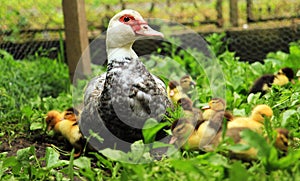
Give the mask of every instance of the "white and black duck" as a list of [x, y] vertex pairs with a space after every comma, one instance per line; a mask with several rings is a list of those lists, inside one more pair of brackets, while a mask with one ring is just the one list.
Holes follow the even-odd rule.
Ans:
[[106, 43], [106, 49], [108, 56], [107, 72], [91, 80], [86, 89], [84, 101], [84, 107], [80, 121], [80, 128], [85, 136], [90, 135], [90, 131], [97, 133], [105, 140], [102, 144], [95, 138], [91, 138], [90, 142], [95, 149], [99, 149], [107, 147], [116, 147], [121, 149], [127, 147], [129, 141], [131, 143], [137, 140], [143, 139], [142, 132], [143, 125], [148, 118], [153, 118], [160, 120], [166, 112], [166, 109], [172, 105], [167, 96], [165, 85], [159, 78], [151, 74], [140, 60], [132, 48], [134, 41], [141, 37], [150, 37], [154, 36], [163, 37], [163, 34], [152, 29], [142, 17], [139, 13], [133, 10], [123, 10], [111, 19], [107, 30]]

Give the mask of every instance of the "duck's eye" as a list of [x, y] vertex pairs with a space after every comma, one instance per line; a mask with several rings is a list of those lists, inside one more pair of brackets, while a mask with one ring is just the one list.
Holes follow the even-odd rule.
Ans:
[[124, 20], [124, 22], [126, 22], [130, 21], [130, 18], [129, 17], [125, 17]]
[[130, 21], [130, 20], [134, 20], [136, 19], [132, 16], [128, 15], [123, 15], [125, 16], [122, 16], [119, 20], [124, 23], [126, 23]]

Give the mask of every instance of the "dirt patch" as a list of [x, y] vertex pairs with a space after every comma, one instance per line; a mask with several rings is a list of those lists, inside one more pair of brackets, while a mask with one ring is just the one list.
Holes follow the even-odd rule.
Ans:
[[[0, 152], [8, 152], [7, 156], [15, 156], [18, 150], [32, 146], [34, 145], [37, 158], [41, 158], [45, 156], [46, 151], [46, 147], [51, 147], [51, 145], [54, 145], [58, 147], [63, 150], [71, 152], [72, 148], [72, 146], [64, 140], [62, 140], [55, 136], [50, 136], [45, 134], [35, 133], [28, 136], [29, 137], [23, 136], [19, 136], [15, 138], [10, 138], [6, 135], [0, 138]], [[68, 157], [62, 155], [60, 159], [68, 159]]]

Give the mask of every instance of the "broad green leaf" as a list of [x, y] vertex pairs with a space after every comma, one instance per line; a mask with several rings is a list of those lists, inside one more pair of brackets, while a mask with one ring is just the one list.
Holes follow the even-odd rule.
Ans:
[[263, 137], [257, 133], [247, 129], [241, 132], [241, 135], [242, 139], [246, 141], [249, 145], [250, 146], [256, 148], [258, 151], [258, 157], [269, 157], [270, 153], [270, 149], [271, 149], [270, 145], [268, 145], [264, 137]]
[[185, 174], [189, 174], [194, 173], [202, 175], [202, 176], [206, 177], [205, 170], [200, 168], [202, 167], [198, 164], [201, 163], [197, 160], [195, 159], [191, 159], [189, 160], [171, 160], [170, 162], [173, 167], [177, 170], [184, 172]]
[[145, 143], [150, 143], [154, 141], [155, 139], [156, 133], [160, 130], [171, 123], [167, 122], [159, 123], [154, 119], [148, 119], [145, 124], [142, 131]]
[[293, 116], [293, 115], [297, 113], [297, 111], [295, 110], [286, 110], [283, 114], [281, 125], [284, 127], [287, 123], [289, 118]]
[[249, 174], [247, 170], [241, 162], [237, 161], [235, 162], [230, 166], [229, 173], [229, 181], [243, 180], [244, 181], [248, 180]]
[[249, 145], [241, 144], [233, 144], [235, 145], [231, 145], [227, 146], [228, 149], [234, 152], [236, 152], [248, 150], [251, 148]]
[[245, 109], [240, 109], [234, 108], [233, 111], [233, 115], [238, 116], [246, 116], [247, 115]]
[[128, 161], [128, 155], [122, 151], [118, 150], [115, 150], [108, 148], [101, 150], [98, 152], [102, 154], [106, 157], [110, 158], [111, 160], [120, 161]]
[[43, 129], [43, 125], [44, 127], [43, 123], [39, 122], [34, 122], [30, 124], [30, 130], [32, 131], [36, 130]]
[[90, 169], [91, 167], [91, 163], [90, 158], [82, 156], [74, 160], [74, 166], [78, 167], [82, 169]]
[[50, 147], [46, 147], [45, 162], [46, 160], [46, 168], [50, 169], [51, 168], [55, 168], [67, 165], [69, 162], [70, 161], [64, 160], [60, 160], [59, 157], [59, 153], [57, 151]]

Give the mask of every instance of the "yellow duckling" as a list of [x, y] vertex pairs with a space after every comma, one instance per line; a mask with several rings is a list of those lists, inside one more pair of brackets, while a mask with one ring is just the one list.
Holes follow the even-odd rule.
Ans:
[[180, 89], [179, 84], [178, 82], [173, 80], [174, 81], [170, 81], [168, 84], [167, 90], [168, 96], [175, 105], [178, 101], [180, 99], [184, 97], [187, 97], [187, 95], [183, 93], [182, 92]]
[[181, 76], [180, 83], [174, 80], [170, 81], [167, 88], [168, 97], [171, 99], [174, 104], [176, 104], [180, 98], [189, 98], [188, 93], [195, 85], [195, 83], [189, 75], [186, 75], [182, 77]]
[[71, 145], [75, 148], [75, 152], [74, 156], [76, 157], [80, 156], [83, 146], [79, 143], [81, 142], [83, 138], [81, 132], [80, 132], [78, 124], [76, 120], [74, 122], [74, 119], [75, 115], [70, 115], [72, 114], [68, 113], [67, 117], [74, 118], [71, 120], [65, 119], [61, 113], [57, 111], [53, 110], [47, 113], [46, 121], [47, 125], [47, 131], [49, 131], [53, 129], [56, 133], [61, 135], [66, 139], [68, 140]]
[[233, 120], [228, 122], [227, 124], [227, 128], [229, 129], [232, 128], [241, 127], [245, 127], [250, 129], [259, 133], [263, 133], [262, 132], [264, 126], [264, 122], [265, 118], [263, 116], [269, 117], [270, 118], [273, 114], [273, 112], [271, 108], [267, 105], [261, 104], [263, 105], [257, 105], [252, 111], [251, 115], [248, 117], [237, 117], [233, 118]]

